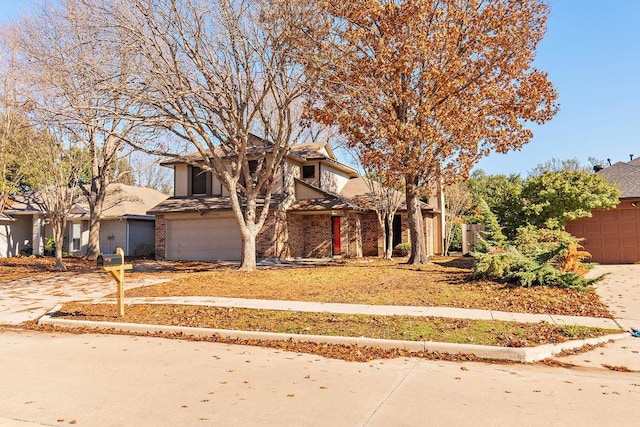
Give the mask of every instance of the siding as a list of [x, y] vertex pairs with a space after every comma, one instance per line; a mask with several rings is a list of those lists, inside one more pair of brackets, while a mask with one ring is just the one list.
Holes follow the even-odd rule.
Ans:
[[6, 257], [17, 256], [21, 250], [31, 247], [32, 231], [32, 218], [29, 214], [25, 216], [21, 215], [16, 217], [16, 221], [6, 222], [4, 221], [0, 222], [0, 257]]

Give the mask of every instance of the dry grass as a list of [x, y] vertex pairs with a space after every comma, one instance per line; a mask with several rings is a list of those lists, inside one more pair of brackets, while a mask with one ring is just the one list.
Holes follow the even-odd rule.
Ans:
[[[28, 257], [18, 257], [0, 258], [0, 281], [6, 281], [13, 280], [40, 275], [58, 272], [55, 265], [55, 259], [52, 257], [38, 257], [32, 256]], [[87, 261], [81, 258], [71, 257], [65, 257], [63, 260], [68, 271], [80, 272], [98, 271], [95, 262]]]
[[602, 317], [612, 317], [606, 306], [601, 302], [595, 292], [541, 287], [529, 288], [510, 287], [500, 283], [484, 280], [471, 280], [471, 260], [464, 258], [438, 258], [431, 264], [418, 267], [404, 265], [397, 261], [385, 262], [381, 260], [357, 261], [336, 265], [308, 268], [266, 269], [251, 273], [246, 273], [226, 269], [177, 275], [175, 280], [163, 284], [132, 290], [126, 296], [210, 296], [302, 301], [390, 305], [439, 306], [519, 312]]
[[509, 347], [529, 347], [543, 344], [564, 342], [570, 339], [583, 339], [614, 333], [619, 331], [574, 326], [569, 328], [545, 323], [534, 324], [499, 321], [491, 321], [429, 317], [396, 316], [345, 315], [329, 313], [319, 313], [192, 306], [146, 305], [127, 305], [124, 318], [117, 317], [115, 305], [70, 303], [64, 305], [57, 317], [70, 318], [76, 320], [106, 321], [241, 330], [312, 335], [364, 337], [384, 339], [417, 341], [421, 340]]

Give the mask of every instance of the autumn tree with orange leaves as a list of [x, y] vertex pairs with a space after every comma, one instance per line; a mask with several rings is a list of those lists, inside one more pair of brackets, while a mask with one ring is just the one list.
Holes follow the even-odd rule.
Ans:
[[409, 264], [428, 263], [420, 197], [439, 182], [441, 175], [447, 181], [466, 176], [474, 163], [492, 151], [503, 152], [520, 148], [531, 140], [532, 132], [526, 122], [541, 124], [551, 119], [557, 110], [555, 91], [545, 72], [535, 69], [532, 64], [536, 48], [545, 33], [548, 8], [542, 0], [349, 0], [331, 0], [318, 3], [326, 23], [325, 31], [301, 32], [301, 43], [308, 43], [305, 66], [315, 72], [322, 70], [317, 92], [311, 104], [310, 115], [317, 121], [338, 126], [350, 145], [365, 153], [362, 157], [365, 168], [392, 169], [405, 184], [412, 249]]

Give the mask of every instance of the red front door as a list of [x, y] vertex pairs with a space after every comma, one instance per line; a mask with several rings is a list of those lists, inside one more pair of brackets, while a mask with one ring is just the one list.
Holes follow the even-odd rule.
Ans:
[[341, 242], [340, 229], [341, 217], [332, 217], [332, 253], [335, 257], [335, 255], [341, 255]]

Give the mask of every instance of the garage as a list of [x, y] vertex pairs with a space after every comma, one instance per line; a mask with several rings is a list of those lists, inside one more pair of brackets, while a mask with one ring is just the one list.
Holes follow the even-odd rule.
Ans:
[[640, 210], [637, 202], [622, 201], [615, 210], [603, 211], [592, 211], [592, 218], [584, 218], [567, 223], [566, 230], [576, 237], [584, 238], [582, 244], [585, 250], [591, 253], [592, 257], [589, 261], [605, 264], [626, 264], [640, 262]]
[[167, 219], [166, 226], [166, 259], [173, 260], [212, 261], [225, 260], [241, 260], [241, 239], [237, 224], [233, 217], [219, 217], [217, 218], [177, 219]]

